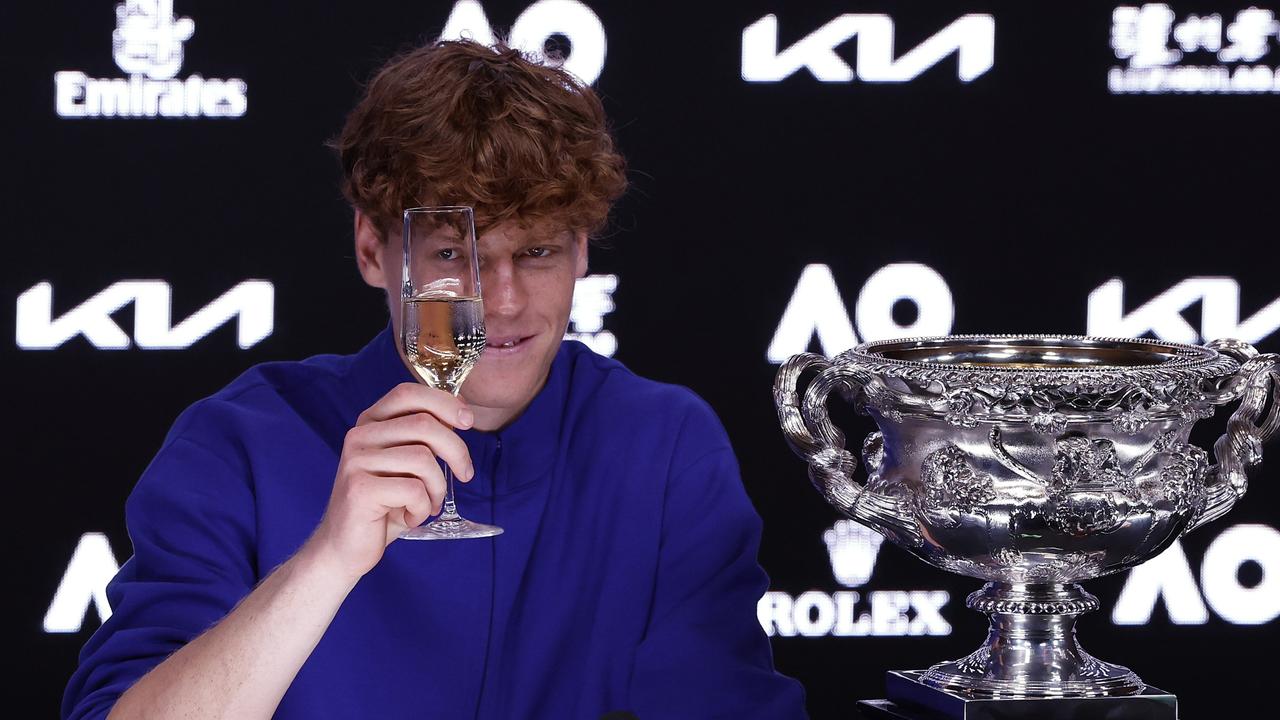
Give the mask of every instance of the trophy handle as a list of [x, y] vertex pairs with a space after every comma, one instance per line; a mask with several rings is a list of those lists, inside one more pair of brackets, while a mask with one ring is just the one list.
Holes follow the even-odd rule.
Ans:
[[[924, 543], [908, 500], [871, 491], [853, 479], [858, 462], [846, 449], [844, 435], [830, 420], [826, 405], [830, 392], [839, 389], [845, 398], [857, 403], [871, 379], [868, 373], [832, 363], [824, 357], [808, 352], [792, 357], [779, 368], [774, 388], [774, 398], [783, 432], [793, 452], [808, 462], [810, 479], [827, 502], [847, 516], [868, 526], [897, 543], [909, 547], [917, 547]], [[806, 390], [802, 402], [796, 388], [801, 374], [812, 369], [819, 371]]]
[[1188, 526], [1184, 532], [1189, 532], [1226, 514], [1247, 491], [1248, 473], [1262, 461], [1262, 445], [1273, 437], [1280, 428], [1280, 355], [1270, 354], [1260, 355], [1252, 345], [1237, 340], [1221, 339], [1205, 345], [1238, 361], [1241, 367], [1231, 381], [1230, 394], [1239, 398], [1240, 404], [1230, 418], [1225, 432], [1214, 444], [1215, 463], [1208, 471], [1208, 495], [1205, 508]]

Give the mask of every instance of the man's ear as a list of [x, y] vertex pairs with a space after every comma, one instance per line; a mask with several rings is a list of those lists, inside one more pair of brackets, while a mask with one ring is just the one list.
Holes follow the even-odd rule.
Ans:
[[586, 276], [588, 269], [588, 253], [589, 249], [588, 236], [586, 230], [576, 230], [574, 240], [577, 247], [577, 264], [575, 270], [575, 277], [581, 278]]
[[368, 285], [381, 289], [385, 289], [384, 253], [386, 249], [385, 241], [377, 230], [371, 218], [360, 210], [355, 210], [354, 231], [355, 253], [361, 275]]

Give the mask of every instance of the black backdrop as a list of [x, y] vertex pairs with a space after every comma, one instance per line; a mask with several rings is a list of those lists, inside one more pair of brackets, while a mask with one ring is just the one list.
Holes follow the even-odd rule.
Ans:
[[[836, 521], [781, 440], [769, 393], [776, 366], [765, 356], [794, 293], [799, 304], [787, 336], [810, 337], [815, 317], [830, 345], [849, 327], [874, 340], [890, 329], [968, 332], [1080, 332], [1153, 335], [1199, 342], [1202, 329], [1253, 339], [1263, 351], [1280, 351], [1280, 289], [1275, 281], [1277, 93], [1186, 91], [1195, 77], [1271, 77], [1280, 60], [1280, 30], [1240, 1], [1141, 6], [1132, 45], [1124, 40], [1129, 17], [1113, 3], [948, 2], [745, 2], [727, 4], [589, 2], [608, 42], [598, 80], [634, 181], [590, 270], [618, 281], [602, 330], [616, 337], [618, 358], [643, 375], [689, 385], [719, 410], [738, 451], [747, 488], [766, 524], [761, 560], [773, 579], [761, 619], [773, 630], [776, 665], [806, 683], [813, 717], [847, 717], [853, 699], [880, 695], [884, 669], [920, 667], [969, 652], [981, 639], [985, 621], [962, 604], [978, 583], [926, 567], [893, 547], [881, 547], [870, 576], [839, 582], [823, 533]], [[11, 659], [21, 666], [9, 702], [52, 709], [101, 611], [91, 598], [131, 549], [123, 524], [123, 502], [177, 413], [257, 362], [356, 350], [385, 324], [383, 298], [359, 280], [336, 164], [321, 143], [336, 132], [367, 74], [398, 48], [439, 35], [455, 6], [451, 2], [259, 3], [244, 5], [178, 0], [173, 12], [194, 22], [176, 77], [244, 81], [245, 111], [241, 117], [59, 117], [55, 73], [74, 70], [95, 79], [128, 78], [138, 67], [112, 58], [116, 2], [6, 3], [0, 10], [7, 171], [0, 175], [8, 253], [0, 294], [16, 310], [3, 316], [9, 495], [8, 554], [18, 571], [6, 617]], [[1187, 717], [1254, 707], [1271, 675], [1264, 650], [1276, 643], [1280, 606], [1280, 538], [1271, 473], [1262, 472], [1232, 514], [1182, 541], [1184, 553], [1142, 577], [1119, 576], [1089, 583], [1105, 608], [1081, 619], [1085, 648], [1179, 694]], [[163, 281], [171, 289], [173, 325], [246, 280], [266, 280], [275, 289], [272, 301], [254, 300], [239, 321], [271, 322], [271, 333], [242, 350], [230, 312], [182, 349], [150, 349], [141, 328], [164, 306], [129, 280]], [[830, 54], [806, 38], [844, 13], [891, 17], [898, 61], [950, 26], [979, 69], [984, 48], [993, 50], [991, 66], [962, 81], [956, 54], [939, 50], [915, 78], [886, 83], [862, 48], [888, 36], [871, 21]], [[805, 60], [856, 76], [848, 82], [820, 81], [804, 67], [777, 82], [744, 81], [744, 30], [772, 13], [777, 16], [777, 57], [753, 41], [746, 66], [767, 69]], [[109, 289], [125, 298], [111, 316], [131, 347], [105, 350], [78, 332], [94, 314], [67, 315]], [[897, 591], [946, 591], [943, 621], [912, 637], [893, 611]], [[574, 1], [527, 10], [555, 25], [572, 50], [591, 46]], [[830, 637], [837, 593], [858, 592], [854, 613], [879, 612], [868, 635]], [[1108, 72], [1177, 78], [1181, 92], [1112, 92]], [[485, 0], [482, 10], [495, 27], [510, 27], [530, 4]], [[155, 22], [157, 1], [128, 2], [131, 22]], [[165, 52], [128, 35], [127, 50], [159, 65]], [[862, 288], [882, 267], [914, 263], [877, 287]], [[1195, 30], [1201, 43], [1175, 59], [1168, 53]], [[865, 417], [844, 420], [855, 438], [872, 429]], [[870, 562], [864, 545], [843, 546], [846, 558]], [[1104, 292], [1114, 278], [1123, 284], [1123, 303]], [[938, 274], [955, 304], [928, 283]], [[88, 97], [68, 84], [72, 106]]]

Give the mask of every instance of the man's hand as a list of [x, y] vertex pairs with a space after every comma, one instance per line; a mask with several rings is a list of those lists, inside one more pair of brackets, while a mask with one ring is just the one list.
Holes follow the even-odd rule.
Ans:
[[446, 483], [436, 457], [443, 458], [462, 481], [470, 480], [474, 473], [467, 447], [453, 429], [470, 427], [474, 421], [470, 409], [450, 394], [413, 383], [400, 384], [359, 416], [356, 426], [347, 433], [329, 505], [317, 529], [299, 551], [267, 575], [250, 594], [217, 623], [163, 661], [129, 688], [112, 707], [110, 720], [162, 717], [268, 718], [276, 711], [283, 696], [358, 580], [379, 562], [387, 545], [406, 527], [419, 524], [441, 507]]
[[304, 549], [319, 554], [355, 581], [379, 563], [385, 549], [406, 528], [416, 526], [439, 512], [446, 492], [445, 478], [436, 458], [443, 458], [458, 479], [467, 483], [475, 474], [467, 446], [453, 430], [471, 427], [475, 417], [463, 401], [446, 392], [415, 383], [401, 383], [360, 415], [355, 426], [347, 433], [330, 501], [323, 519]]

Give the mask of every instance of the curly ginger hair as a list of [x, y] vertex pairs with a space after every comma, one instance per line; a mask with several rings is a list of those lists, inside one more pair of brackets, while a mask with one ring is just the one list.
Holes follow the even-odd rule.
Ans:
[[615, 148], [600, 99], [593, 90], [559, 67], [541, 64], [502, 43], [491, 48], [468, 40], [438, 41], [396, 56], [377, 71], [331, 146], [338, 153], [344, 175], [342, 191], [352, 206], [369, 216], [382, 236], [397, 229], [404, 208], [426, 205], [473, 205], [479, 230], [511, 220], [527, 226], [549, 220], [594, 235], [604, 228], [611, 207], [627, 188], [625, 161]]

